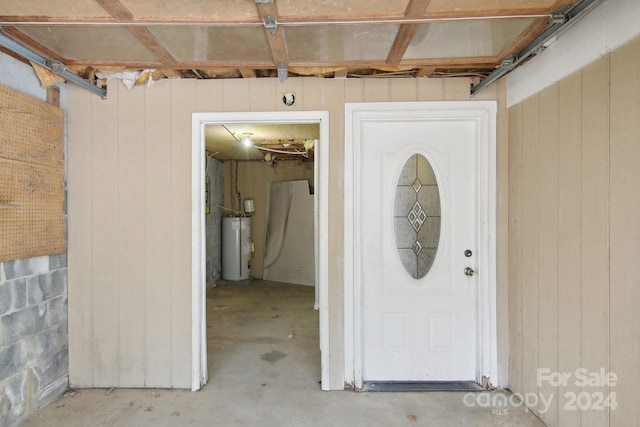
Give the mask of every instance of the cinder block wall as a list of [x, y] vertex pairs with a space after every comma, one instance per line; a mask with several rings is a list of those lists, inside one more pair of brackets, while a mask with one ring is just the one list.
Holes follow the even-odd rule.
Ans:
[[0, 426], [12, 427], [18, 425], [30, 414], [57, 399], [68, 387], [67, 283], [67, 254], [62, 254], [0, 263]]

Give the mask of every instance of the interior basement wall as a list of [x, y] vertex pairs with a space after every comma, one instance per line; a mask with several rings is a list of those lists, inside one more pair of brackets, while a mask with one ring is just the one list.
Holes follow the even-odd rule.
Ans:
[[[470, 79], [347, 79], [291, 78], [282, 83], [275, 79], [255, 79], [201, 80], [167, 79], [128, 90], [116, 82], [110, 82], [108, 99], [104, 100], [80, 88], [69, 86], [69, 322], [70, 382], [74, 387], [163, 387], [190, 388], [191, 384], [191, 166], [191, 114], [195, 112], [306, 111], [329, 111], [329, 235], [319, 237], [328, 240], [329, 260], [329, 374], [331, 389], [344, 389], [344, 331], [343, 254], [344, 106], [345, 102], [408, 101], [469, 101]], [[508, 119], [503, 81], [482, 90], [475, 100], [498, 100], [498, 254], [499, 366], [507, 366], [507, 288], [506, 284], [507, 158]], [[284, 92], [293, 92], [297, 101], [291, 108], [281, 102]]]
[[[11, 427], [19, 425], [37, 410], [53, 402], [65, 392], [68, 386], [67, 289], [67, 255], [63, 253], [18, 260], [0, 261], [0, 426]], [[0, 83], [38, 99], [46, 101], [46, 90], [41, 87], [32, 67], [0, 52]], [[66, 107], [66, 88], [63, 84], [60, 88], [61, 109]]]
[[[637, 255], [640, 251], [640, 61], [640, 37], [509, 109], [509, 286], [510, 348], [509, 385], [512, 391], [528, 396], [543, 396], [552, 401], [548, 409], [542, 403], [529, 408], [550, 426], [625, 426], [640, 425], [637, 387], [640, 382], [640, 315], [637, 307], [640, 296], [637, 274]], [[616, 374], [617, 380], [607, 386], [581, 385], [579, 368], [600, 378], [609, 373]], [[565, 384], [554, 385], [538, 373], [568, 374]], [[571, 396], [579, 396], [578, 403], [570, 401]], [[605, 404], [593, 409], [597, 401]]]
[[[269, 183], [274, 182], [302, 180], [307, 180], [312, 190], [314, 186], [314, 167], [313, 162], [305, 162], [299, 163], [293, 160], [279, 162], [274, 166], [258, 161], [226, 161], [224, 169], [225, 176], [224, 197], [224, 206], [229, 209], [242, 210], [244, 199], [253, 199], [255, 203], [255, 213], [252, 218], [252, 228], [255, 251], [252, 261], [252, 275], [256, 278], [262, 278], [264, 269], [264, 257], [266, 238], [267, 189]], [[236, 166], [237, 168], [237, 189], [241, 194], [241, 204], [231, 198], [235, 190]]]

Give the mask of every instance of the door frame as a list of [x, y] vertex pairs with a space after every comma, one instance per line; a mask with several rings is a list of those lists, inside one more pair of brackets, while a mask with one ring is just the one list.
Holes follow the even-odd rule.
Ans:
[[206, 315], [206, 298], [205, 199], [205, 156], [204, 131], [206, 125], [238, 123], [269, 124], [318, 123], [320, 128], [320, 137], [314, 153], [314, 214], [316, 301], [314, 305], [319, 311], [319, 328], [321, 359], [321, 390], [329, 390], [329, 315], [328, 280], [328, 239], [329, 145], [329, 111], [305, 111], [275, 112], [210, 112], [192, 113], [191, 192], [192, 272], [192, 376], [191, 387], [193, 391], [199, 390], [208, 380], [207, 362]]
[[497, 101], [453, 101], [449, 102], [405, 102], [345, 103], [345, 116], [344, 253], [345, 382], [358, 390], [362, 389], [363, 342], [361, 261], [358, 244], [361, 233], [356, 226], [361, 214], [356, 199], [360, 193], [361, 186], [357, 178], [361, 173], [360, 154], [365, 147], [361, 138], [361, 126], [363, 122], [376, 120], [382, 118], [386, 120], [450, 120], [470, 121], [474, 123], [479, 147], [476, 158], [477, 166], [476, 189], [478, 209], [478, 288], [476, 305], [478, 315], [476, 329], [476, 381], [485, 386], [499, 384], [497, 360], [497, 320], [496, 291], [497, 287], [496, 268], [497, 263], [496, 252], [497, 207], [496, 190], [496, 125]]

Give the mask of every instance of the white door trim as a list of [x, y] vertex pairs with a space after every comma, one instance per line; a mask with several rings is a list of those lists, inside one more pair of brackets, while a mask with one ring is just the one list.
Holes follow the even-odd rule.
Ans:
[[314, 195], [315, 215], [316, 296], [315, 307], [319, 309], [321, 364], [321, 382], [322, 390], [329, 390], [329, 320], [328, 275], [328, 236], [329, 148], [329, 113], [325, 111], [297, 111], [293, 112], [250, 112], [218, 113], [212, 112], [192, 114], [192, 151], [191, 155], [192, 185], [192, 323], [192, 390], [199, 390], [207, 381], [206, 312], [205, 250], [204, 175], [205, 162], [204, 129], [206, 124], [253, 123], [320, 123], [320, 138], [315, 150], [314, 167], [315, 191]]
[[360, 190], [357, 178], [360, 174], [361, 130], [361, 122], [378, 118], [393, 119], [457, 120], [473, 121], [476, 125], [479, 148], [476, 161], [478, 165], [477, 194], [479, 242], [478, 253], [478, 283], [477, 304], [479, 316], [477, 326], [476, 380], [482, 384], [499, 384], [497, 364], [496, 274], [496, 125], [497, 103], [493, 101], [461, 101], [455, 102], [345, 103], [345, 174], [344, 189], [345, 195], [344, 230], [345, 382], [358, 389], [362, 388], [362, 365], [363, 361], [362, 346], [362, 294], [360, 248], [356, 245], [360, 240], [360, 231], [355, 225], [361, 214], [359, 207], [354, 201]]

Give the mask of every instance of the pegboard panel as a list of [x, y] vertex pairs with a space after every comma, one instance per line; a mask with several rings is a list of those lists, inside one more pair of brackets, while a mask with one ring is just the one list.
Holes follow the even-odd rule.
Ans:
[[58, 108], [14, 90], [0, 85], [0, 261], [27, 258], [64, 252], [65, 248], [64, 235], [64, 178], [63, 174], [64, 162], [64, 112]]
[[64, 168], [64, 111], [58, 108], [5, 86], [0, 85], [0, 158], [4, 158], [61, 168]]

